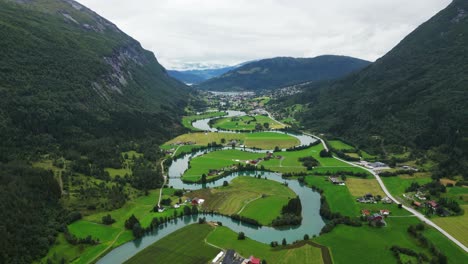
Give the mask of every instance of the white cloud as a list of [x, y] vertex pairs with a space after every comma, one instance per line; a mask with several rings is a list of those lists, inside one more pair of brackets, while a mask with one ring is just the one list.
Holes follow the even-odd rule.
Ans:
[[374, 60], [385, 54], [415, 28], [449, 4], [452, 0], [286, 0], [141, 0], [137, 1], [119, 0], [78, 0], [82, 3], [113, 22], [124, 31], [142, 43], [144, 47], [154, 52], [161, 63], [168, 68], [173, 68], [186, 62], [197, 62], [227, 64], [233, 64], [249, 60], [280, 56], [309, 57], [325, 54], [347, 55], [370, 60]]

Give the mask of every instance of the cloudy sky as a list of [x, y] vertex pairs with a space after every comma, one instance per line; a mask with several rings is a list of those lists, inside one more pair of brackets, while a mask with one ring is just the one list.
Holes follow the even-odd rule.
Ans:
[[326, 54], [348, 55], [373, 61], [385, 54], [410, 32], [449, 4], [452, 0], [138, 0], [134, 1], [124, 0], [77, 0], [113, 22], [124, 31], [142, 43], [143, 47], [154, 52], [161, 63], [167, 68], [179, 68], [189, 63], [222, 64], [231, 65], [250, 60], [280, 56], [309, 57]]

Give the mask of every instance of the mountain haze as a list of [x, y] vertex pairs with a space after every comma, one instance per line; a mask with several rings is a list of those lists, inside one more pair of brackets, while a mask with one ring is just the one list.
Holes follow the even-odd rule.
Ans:
[[217, 77], [229, 71], [239, 67], [247, 63], [249, 63], [245, 62], [237, 65], [216, 68], [183, 70], [168, 70], [168, 74], [174, 78], [187, 84], [197, 84], [207, 80], [213, 78]]
[[206, 81], [197, 85], [197, 88], [215, 91], [243, 91], [247, 90], [252, 91], [278, 88], [284, 86], [311, 81], [321, 81], [339, 78], [367, 66], [370, 62], [350, 57], [342, 56], [325, 55], [313, 58], [302, 58], [280, 57], [261, 60], [249, 63], [228, 72], [218, 77]]

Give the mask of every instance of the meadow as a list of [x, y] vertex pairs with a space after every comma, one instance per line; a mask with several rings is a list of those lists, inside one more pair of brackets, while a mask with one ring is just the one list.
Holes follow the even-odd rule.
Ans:
[[[427, 249], [420, 246], [418, 242], [408, 234], [407, 229], [409, 225], [414, 225], [421, 222], [415, 217], [395, 217], [395, 218], [386, 218], [387, 226], [382, 228], [376, 228], [365, 225], [361, 227], [353, 227], [342, 225], [337, 226], [332, 232], [320, 236], [312, 240], [330, 248], [335, 264], [360, 263], [385, 263], [392, 264], [397, 262], [389, 248], [394, 245], [412, 249], [419, 253], [423, 253], [429, 256], [431, 256]], [[463, 259], [467, 260], [468, 256], [465, 252], [450, 241], [437, 231], [431, 228], [423, 233], [426, 237], [440, 249], [448, 257], [449, 263], [464, 263]]]
[[298, 263], [302, 263], [319, 264], [323, 263], [321, 251], [320, 249], [309, 244], [295, 247], [296, 246], [289, 246], [285, 247], [281, 246], [273, 248], [269, 245], [255, 241], [247, 237], [245, 240], [238, 240], [237, 237], [238, 234], [226, 227], [217, 227], [213, 232], [208, 235], [207, 240], [208, 242], [225, 249], [235, 249], [241, 256], [248, 257], [252, 255], [268, 262], [269, 263], [281, 264]]
[[330, 140], [326, 142], [333, 148], [337, 150], [353, 150], [356, 149], [352, 146], [347, 144], [342, 141], [338, 140]]
[[273, 149], [277, 146], [280, 148], [288, 148], [296, 146], [300, 144], [300, 141], [296, 138], [289, 135], [279, 133], [269, 132], [247, 133], [234, 133], [218, 132], [212, 133], [190, 133], [181, 135], [169, 141], [164, 144], [165, 148], [171, 148], [170, 145], [179, 142], [192, 142], [196, 145], [201, 146], [205, 146], [210, 143], [216, 142], [218, 144], [222, 144], [222, 140], [223, 138], [226, 144], [234, 140], [241, 144], [243, 144], [247, 147], [252, 148], [269, 149]]
[[212, 210], [226, 215], [237, 214], [257, 220], [263, 225], [269, 225], [276, 217], [281, 215], [281, 208], [288, 203], [289, 198], [297, 197], [292, 190], [280, 183], [274, 181], [247, 176], [241, 176], [232, 180], [229, 186], [220, 187], [209, 189], [202, 189], [188, 193], [187, 196], [192, 198], [196, 197], [205, 199], [205, 203], [202, 206], [203, 209], [210, 211]]
[[228, 114], [225, 112], [220, 111], [216, 111], [214, 112], [208, 112], [197, 115], [184, 116], [182, 119], [182, 122], [183, 126], [191, 130], [195, 131], [199, 131], [200, 130], [192, 126], [192, 123], [195, 121], [208, 118], [219, 117], [226, 115]]
[[[256, 125], [259, 124], [266, 129], [280, 129], [285, 127], [285, 126], [267, 116], [261, 115], [257, 115], [253, 116], [229, 117], [217, 119], [213, 125], [213, 127], [224, 130], [246, 130], [251, 131], [256, 130]], [[264, 127], [264, 123], [268, 123], [268, 127]]]
[[[157, 202], [159, 195], [159, 190], [157, 189], [149, 192], [148, 196], [141, 196], [126, 203], [122, 208], [111, 211], [97, 213], [85, 216], [80, 220], [74, 222], [68, 226], [69, 232], [79, 238], [84, 238], [91, 234], [93, 239], [99, 239], [100, 244], [92, 246], [88, 245], [71, 245], [66, 241], [61, 233], [46, 257], [43, 259], [51, 258], [55, 258], [59, 260], [63, 257], [68, 263], [77, 260], [73, 263], [88, 263], [105, 253], [109, 249], [111, 249], [134, 239], [132, 232], [124, 228], [124, 223], [132, 214], [135, 215], [143, 227], [148, 227], [154, 217], [159, 217], [172, 216], [176, 210], [179, 215], [183, 208], [175, 209], [171, 208], [167, 209], [162, 213], [157, 213], [153, 212], [153, 208]], [[171, 198], [175, 204], [179, 198], [173, 195], [175, 190], [167, 188], [163, 190], [163, 199]], [[111, 225], [106, 225], [102, 224], [102, 217], [108, 214], [113, 218], [117, 221]]]
[[205, 243], [205, 239], [214, 229], [213, 227], [207, 224], [192, 224], [176, 231], [170, 235], [165, 237], [146, 248], [125, 262], [126, 264], [153, 263], [178, 263], [182, 264], [201, 263], [207, 263], [215, 257], [220, 251], [220, 250]]

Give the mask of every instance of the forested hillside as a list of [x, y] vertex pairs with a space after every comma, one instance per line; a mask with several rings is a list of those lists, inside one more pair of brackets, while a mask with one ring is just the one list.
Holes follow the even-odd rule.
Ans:
[[[158, 144], [181, 131], [182, 127], [178, 121], [189, 98], [188, 87], [168, 76], [165, 69], [158, 63], [153, 53], [143, 49], [139, 43], [118, 29], [115, 25], [78, 3], [70, 0], [46, 0], [14, 1], [0, 0], [0, 186], [2, 198], [0, 233], [7, 244], [0, 247], [0, 263], [29, 263], [45, 254], [68, 215], [80, 215], [71, 211], [110, 209], [121, 206], [127, 197], [136, 191], [159, 187], [163, 179], [156, 163], [160, 156]], [[105, 168], [121, 168], [123, 163], [131, 161], [131, 173], [121, 178], [110, 177]], [[122, 152], [136, 151], [137, 157], [124, 157]], [[65, 202], [59, 203], [61, 192], [67, 196]], [[62, 190], [58, 189], [58, 178], [63, 179]], [[43, 160], [54, 164], [46, 167]], [[48, 170], [38, 169], [39, 164]]]
[[437, 176], [468, 175], [468, 63], [468, 1], [456, 0], [447, 8], [419, 27], [387, 54], [365, 69], [346, 78], [318, 88], [311, 86], [298, 96], [285, 99], [280, 106], [300, 103], [308, 106], [299, 116], [306, 128], [319, 132], [324, 132], [337, 136], [341, 136], [363, 147], [385, 154], [381, 146], [386, 146], [388, 150], [406, 146], [412, 148], [414, 154], [419, 150], [430, 150], [429, 157], [438, 162], [439, 166], [433, 173]]
[[210, 79], [195, 86], [201, 89], [215, 91], [254, 91], [278, 88], [284, 86], [306, 82], [313, 82], [334, 79], [342, 77], [350, 73], [361, 69], [369, 64], [370, 62], [350, 57], [326, 55], [313, 58], [302, 58], [280, 57], [251, 62], [230, 71], [218, 77]]

